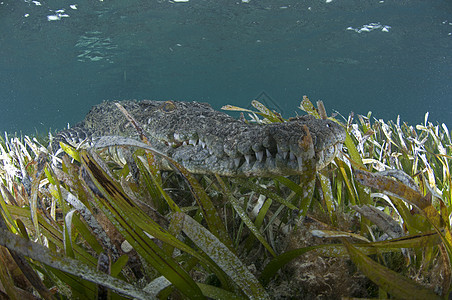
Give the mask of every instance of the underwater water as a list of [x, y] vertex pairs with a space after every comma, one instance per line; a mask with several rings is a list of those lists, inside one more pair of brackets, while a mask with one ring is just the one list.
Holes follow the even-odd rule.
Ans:
[[396, 0], [373, 1], [351, 0], [272, 0], [177, 0], [172, 1], [154, 0], [64, 0], [0, 0], [0, 131], [32, 133], [59, 129], [82, 120], [92, 106], [104, 100], [137, 99], [201, 101], [208, 102], [215, 108], [230, 104], [247, 107], [254, 98], [289, 117], [302, 112], [296, 108], [304, 94], [314, 101], [323, 100], [329, 114], [335, 110], [346, 116], [352, 111], [364, 115], [371, 110], [374, 117], [395, 120], [397, 116], [412, 124], [423, 122], [425, 112], [430, 111], [430, 121], [445, 122], [451, 129], [452, 92], [452, 1]]

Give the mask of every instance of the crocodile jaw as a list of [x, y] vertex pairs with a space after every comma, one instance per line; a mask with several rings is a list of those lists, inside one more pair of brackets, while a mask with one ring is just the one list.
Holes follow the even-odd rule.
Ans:
[[[341, 126], [329, 120], [319, 120], [309, 116], [305, 116], [294, 118], [287, 122], [262, 125], [250, 124], [237, 120], [226, 114], [212, 109], [208, 104], [193, 102], [159, 101], [142, 100], [144, 101], [124, 101], [120, 102], [148, 134], [153, 147], [176, 160], [192, 173], [205, 174], [214, 173], [225, 176], [268, 176], [301, 174], [309, 170], [321, 169], [331, 162], [345, 138], [345, 131]], [[131, 137], [138, 139], [137, 132], [112, 102], [105, 102], [94, 107], [82, 123], [68, 130], [63, 131], [56, 135], [53, 146], [58, 148], [58, 141], [68, 142], [74, 145], [86, 138], [85, 145], [89, 145], [98, 137], [112, 135]], [[171, 169], [167, 162], [160, 160], [161, 168]]]
[[[177, 126], [171, 128], [164, 137], [170, 137], [162, 140], [162, 132], [158, 130], [159, 136], [152, 135], [156, 130], [147, 128], [148, 133], [158, 142], [160, 150], [166, 153], [193, 173], [214, 173], [225, 176], [281, 176], [300, 174], [309, 170], [322, 169], [333, 160], [345, 139], [345, 131], [341, 126], [329, 120], [320, 120], [307, 116], [296, 118], [288, 122], [263, 125], [247, 124], [235, 120], [227, 126], [206, 128], [202, 126], [197, 130], [193, 130], [189, 133], [180, 131]], [[159, 123], [166, 118], [162, 117], [156, 121], [153, 117], [147, 124]], [[181, 128], [188, 127], [181, 124]]]
[[[172, 152], [171, 157], [177, 161], [183, 166], [194, 173], [201, 173], [205, 174], [214, 173], [224, 176], [263, 176], [261, 177], [296, 175], [306, 172], [313, 169], [321, 169], [331, 162], [338, 152], [338, 146], [334, 145], [327, 150], [330, 155], [321, 157], [312, 156], [296, 157], [290, 157], [290, 155], [278, 153], [268, 155], [255, 153], [260, 157], [247, 156], [234, 158], [224, 157], [220, 157], [210, 154], [208, 150], [199, 145], [195, 146], [191, 146], [181, 147]], [[322, 158], [322, 161], [317, 160]]]

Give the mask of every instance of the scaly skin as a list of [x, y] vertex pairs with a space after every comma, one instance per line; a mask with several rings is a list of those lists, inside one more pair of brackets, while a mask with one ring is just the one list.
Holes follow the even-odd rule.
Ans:
[[[202, 174], [218, 174], [224, 176], [268, 176], [301, 174], [314, 168], [320, 169], [330, 163], [345, 140], [345, 131], [341, 126], [330, 120], [320, 120], [310, 116], [304, 116], [291, 119], [287, 122], [262, 125], [250, 124], [237, 120], [225, 113], [213, 110], [210, 105], [204, 103], [167, 101], [127, 101], [119, 102], [141, 125], [148, 136], [153, 147], [171, 157], [193, 173]], [[104, 102], [91, 109], [84, 121], [72, 128], [59, 133], [54, 137], [53, 148], [57, 148], [59, 140], [75, 146], [85, 139], [92, 146], [97, 137], [115, 135], [138, 138], [137, 132], [115, 105], [111, 102]], [[161, 161], [162, 170], [170, 168], [168, 164]]]

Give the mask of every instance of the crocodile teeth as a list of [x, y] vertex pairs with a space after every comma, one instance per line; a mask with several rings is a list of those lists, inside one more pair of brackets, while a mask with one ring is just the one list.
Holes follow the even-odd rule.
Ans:
[[236, 157], [238, 158], [234, 158], [234, 163], [237, 169], [240, 165], [240, 159], [241, 161], [240, 157]]
[[287, 158], [288, 153], [287, 151], [283, 151], [280, 147], [281, 146], [277, 145], [277, 154], [282, 157], [282, 159], [286, 160]]
[[188, 145], [187, 141], [185, 141], [181, 144], [184, 146], [187, 146]]
[[324, 161], [324, 153], [325, 152], [321, 151], [319, 153], [319, 161], [322, 162]]
[[266, 156], [268, 157], [272, 157], [271, 153], [267, 148], [266, 150]]
[[264, 154], [263, 151], [258, 151], [260, 152], [255, 152], [256, 158], [260, 163], [263, 159]]
[[197, 140], [191, 139], [189, 141], [190, 146], [191, 145], [196, 146], [197, 144]]
[[201, 145], [203, 149], [207, 146], [206, 145], [203, 141], [200, 140], [199, 142]]
[[295, 160], [296, 158], [296, 157], [291, 151], [290, 153], [290, 160]]
[[302, 158], [299, 156], [297, 156], [298, 167], [300, 171], [302, 170], [303, 162]]
[[178, 141], [180, 141], [180, 134], [176, 133], [174, 133], [174, 135], [173, 135], [175, 140]]
[[245, 155], [246, 162], [249, 164], [251, 160], [251, 155]]

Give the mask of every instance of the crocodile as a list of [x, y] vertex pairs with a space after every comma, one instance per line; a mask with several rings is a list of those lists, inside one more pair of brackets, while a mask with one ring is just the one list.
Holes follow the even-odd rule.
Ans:
[[[134, 118], [142, 127], [146, 134], [152, 147], [170, 157], [194, 174], [217, 174], [223, 176], [270, 176], [302, 174], [313, 169], [321, 169], [332, 161], [345, 140], [345, 130], [336, 122], [326, 119], [317, 119], [308, 115], [291, 118], [286, 122], [266, 124], [251, 123], [236, 119], [226, 113], [215, 110], [207, 103], [174, 101], [130, 100], [118, 101]], [[120, 136], [139, 139], [137, 131], [112, 101], [106, 101], [93, 107], [82, 122], [55, 135], [51, 146], [53, 150], [59, 149], [59, 141], [78, 147], [82, 142], [89, 147], [95, 147], [96, 139], [106, 136]], [[171, 165], [163, 159], [159, 159], [160, 169], [171, 169]]]

